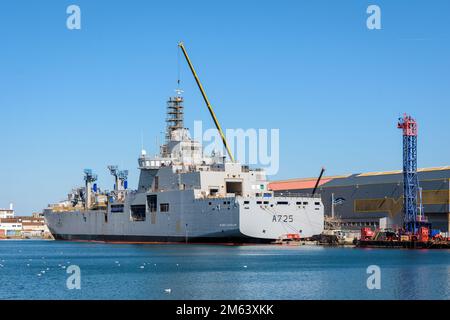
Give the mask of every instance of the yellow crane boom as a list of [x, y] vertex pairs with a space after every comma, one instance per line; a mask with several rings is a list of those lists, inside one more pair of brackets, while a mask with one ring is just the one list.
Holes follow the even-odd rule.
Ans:
[[182, 51], [185, 58], [193, 75], [201, 93], [206, 104], [217, 129], [219, 132], [223, 143], [232, 162], [234, 162], [234, 158], [229, 147], [225, 136], [223, 132], [219, 122], [211, 105], [204, 89], [200, 81], [191, 61], [188, 55], [185, 47], [182, 41], [178, 45]]

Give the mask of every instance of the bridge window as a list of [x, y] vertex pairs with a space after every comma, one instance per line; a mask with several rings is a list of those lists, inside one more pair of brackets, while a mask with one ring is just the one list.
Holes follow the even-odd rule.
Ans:
[[229, 193], [234, 194], [237, 196], [242, 196], [242, 182], [226, 182], [226, 193]]
[[209, 191], [210, 196], [214, 197], [217, 196], [218, 192], [219, 192], [219, 188], [217, 187], [212, 187], [214, 188], [210, 188]]
[[160, 206], [160, 211], [163, 212], [169, 212], [169, 203], [161, 203]]
[[146, 206], [144, 205], [132, 205], [131, 208], [131, 217], [133, 221], [145, 221], [146, 217]]
[[122, 204], [117, 204], [115, 205], [111, 205], [111, 209], [110, 211], [111, 213], [115, 213], [124, 212], [124, 205]]
[[150, 212], [156, 212], [157, 210], [157, 195], [148, 195], [147, 198], [147, 202], [149, 209]]

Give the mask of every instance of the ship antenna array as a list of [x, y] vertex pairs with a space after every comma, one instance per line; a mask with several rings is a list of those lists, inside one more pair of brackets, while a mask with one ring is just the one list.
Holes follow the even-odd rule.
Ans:
[[216, 115], [212, 107], [204, 89], [201, 83], [192, 63], [189, 57], [183, 42], [180, 42], [178, 45], [182, 52], [194, 77], [195, 80], [204, 100], [211, 116], [213, 120], [217, 130], [218, 130], [221, 137], [223, 143], [232, 162], [235, 162], [231, 151], [228, 144], [225, 136]]
[[177, 90], [180, 90], [181, 79], [181, 75], [180, 60], [180, 52], [181, 51], [177, 50]]

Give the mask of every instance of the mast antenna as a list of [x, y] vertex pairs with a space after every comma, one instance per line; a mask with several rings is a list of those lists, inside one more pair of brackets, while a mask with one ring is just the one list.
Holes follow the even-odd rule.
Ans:
[[180, 59], [180, 49], [179, 51], [177, 47], [177, 90], [180, 90], [181, 76]]

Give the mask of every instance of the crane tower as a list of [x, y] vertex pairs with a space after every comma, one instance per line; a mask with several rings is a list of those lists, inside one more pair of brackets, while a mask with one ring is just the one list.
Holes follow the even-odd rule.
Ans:
[[419, 184], [417, 174], [417, 144], [418, 128], [417, 123], [414, 118], [404, 113], [404, 116], [398, 120], [398, 128], [403, 130], [403, 167], [404, 189], [404, 202], [403, 211], [404, 227], [406, 231], [416, 234], [424, 222], [421, 207], [422, 209], [421, 197], [418, 202]]

